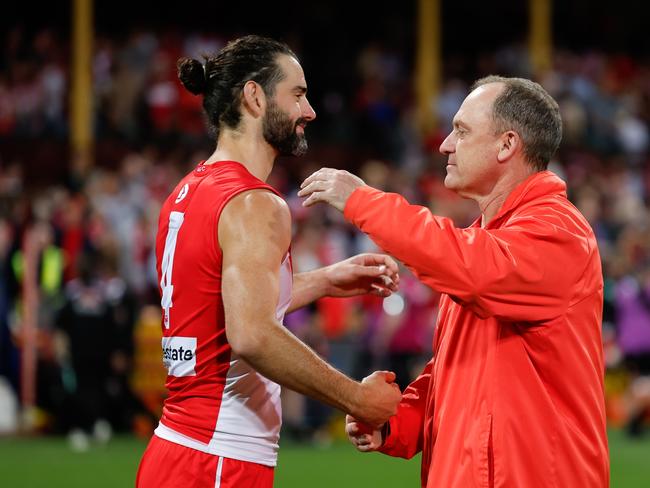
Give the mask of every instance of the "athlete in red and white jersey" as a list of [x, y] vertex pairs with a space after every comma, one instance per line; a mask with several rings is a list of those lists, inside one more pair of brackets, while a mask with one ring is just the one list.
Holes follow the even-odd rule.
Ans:
[[[212, 164], [201, 164], [182, 180], [161, 209], [156, 249], [158, 274], [162, 293], [163, 321], [163, 361], [168, 370], [167, 387], [170, 395], [165, 402], [161, 422], [156, 431], [157, 436], [198, 450], [227, 457], [274, 466], [276, 461], [281, 413], [279, 385], [265, 378], [233, 353], [226, 336], [221, 288], [222, 253], [217, 239], [219, 218], [222, 210], [229, 200], [242, 192], [259, 189], [275, 192], [272, 188], [249, 173], [241, 163], [230, 161], [222, 161]], [[277, 320], [281, 322], [291, 299], [292, 273], [288, 249], [280, 267], [280, 293], [276, 313]]]
[[141, 460], [136, 486], [156, 488], [178, 486], [206, 487], [271, 488], [281, 422], [280, 384], [324, 402], [376, 427], [395, 414], [401, 395], [391, 372], [376, 372], [359, 384], [334, 369], [281, 325], [284, 314], [323, 296], [349, 296], [372, 292], [385, 296], [397, 288], [397, 264], [386, 255], [363, 254], [318, 270], [293, 275], [290, 258], [291, 218], [286, 202], [265, 182], [279, 154], [303, 154], [307, 148], [303, 127], [316, 116], [306, 97], [306, 81], [296, 57], [286, 45], [256, 36], [248, 36], [232, 42], [203, 66], [196, 60], [183, 59], [179, 64], [179, 76], [185, 87], [196, 94], [203, 94], [203, 105], [217, 135], [217, 150], [179, 183], [161, 209], [156, 251], [162, 310], [162, 356], [168, 371], [168, 395], [159, 425]]

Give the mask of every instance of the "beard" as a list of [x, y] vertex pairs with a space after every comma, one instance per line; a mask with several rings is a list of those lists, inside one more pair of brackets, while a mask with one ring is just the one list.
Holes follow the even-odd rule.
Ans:
[[280, 109], [276, 103], [271, 101], [268, 106], [263, 121], [263, 134], [265, 141], [278, 151], [281, 156], [302, 156], [307, 152], [308, 144], [305, 135], [295, 132], [298, 125], [305, 125], [307, 121], [303, 118], [299, 118], [295, 123], [291, 121], [288, 115]]

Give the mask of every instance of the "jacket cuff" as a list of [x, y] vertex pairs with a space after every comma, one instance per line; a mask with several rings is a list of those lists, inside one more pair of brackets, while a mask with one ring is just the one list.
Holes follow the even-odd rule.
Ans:
[[352, 192], [346, 203], [344, 210], [344, 216], [347, 221], [353, 224], [355, 216], [363, 202], [366, 197], [371, 194], [381, 192], [376, 189], [369, 186], [360, 186]]
[[386, 423], [382, 429], [382, 444], [378, 451], [387, 454], [391, 453], [393, 451], [398, 436], [390, 434], [395, 431], [395, 426], [391, 425], [392, 423], [397, 421], [397, 416], [393, 416]]

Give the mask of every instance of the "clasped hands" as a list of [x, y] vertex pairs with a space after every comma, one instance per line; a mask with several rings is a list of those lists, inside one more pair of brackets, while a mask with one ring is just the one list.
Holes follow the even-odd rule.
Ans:
[[[370, 452], [379, 449], [383, 443], [382, 430], [388, 419], [397, 413], [397, 407], [401, 399], [401, 391], [395, 382], [395, 373], [386, 371], [378, 371], [363, 379], [362, 385], [375, 390], [376, 399], [373, 405], [374, 412], [363, 412], [356, 416], [366, 421], [361, 421], [351, 415], [346, 415], [346, 424], [345, 429], [349, 440], [356, 449], [361, 452]], [[386, 386], [390, 386], [388, 392]]]

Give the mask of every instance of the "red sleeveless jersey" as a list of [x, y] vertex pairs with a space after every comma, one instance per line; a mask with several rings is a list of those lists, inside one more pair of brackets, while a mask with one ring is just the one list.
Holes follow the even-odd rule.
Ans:
[[[280, 387], [258, 373], [232, 352], [226, 337], [221, 287], [222, 254], [218, 239], [218, 223], [222, 210], [231, 198], [244, 191], [259, 189], [277, 193], [274, 189], [255, 177], [242, 164], [232, 161], [223, 161], [208, 165], [200, 164], [178, 184], [161, 208], [156, 245], [157, 270], [162, 298], [162, 358], [168, 373], [166, 385], [169, 395], [164, 404], [162, 418], [155, 434], [162, 438], [215, 455], [273, 466], [276, 462], [281, 418]], [[288, 249], [280, 273], [280, 295], [276, 316], [281, 321], [290, 302], [292, 277], [290, 257]]]

